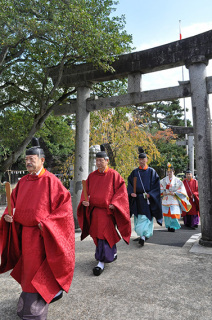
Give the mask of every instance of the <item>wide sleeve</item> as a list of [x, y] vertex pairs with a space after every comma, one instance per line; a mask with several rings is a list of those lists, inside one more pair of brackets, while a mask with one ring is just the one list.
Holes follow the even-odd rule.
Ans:
[[[91, 208], [90, 206], [86, 207], [81, 203], [85, 200], [83, 191], [82, 190], [81, 197], [81, 198], [77, 208], [77, 217], [80, 228], [82, 231], [81, 236], [81, 240], [85, 239], [89, 234], [90, 222], [90, 212]], [[88, 195], [89, 197], [89, 177], [86, 181], [86, 186]]]
[[149, 201], [150, 199], [150, 203], [152, 215], [153, 216], [155, 217], [158, 222], [159, 220], [161, 225], [161, 219], [163, 218], [162, 211], [161, 197], [160, 184], [160, 180], [158, 175], [155, 170], [151, 169], [150, 181], [150, 191], [148, 191], [148, 193], [150, 196]]
[[[4, 219], [4, 215], [9, 213], [8, 212], [8, 208], [6, 208], [4, 213], [0, 220], [0, 256], [1, 258], [0, 273], [3, 273], [14, 268], [20, 257], [21, 253], [21, 240], [20, 242], [21, 227], [18, 223], [14, 221], [11, 223], [6, 222]], [[16, 187], [12, 192], [11, 197], [11, 205], [12, 213], [15, 206], [16, 200], [19, 187], [18, 183]]]
[[[50, 198], [51, 210], [50, 214], [45, 219], [41, 221], [42, 229], [42, 236], [43, 236], [46, 254], [46, 259], [55, 279], [64, 291], [68, 292], [72, 281], [75, 263], [75, 230], [70, 192], [63, 186], [59, 179], [55, 178], [56, 179], [49, 179]], [[39, 280], [39, 270], [37, 276]]]
[[199, 198], [198, 185], [198, 181], [196, 180], [192, 180], [194, 181], [193, 185], [194, 183], [194, 187], [193, 190], [194, 188], [193, 192], [195, 199], [195, 203], [197, 207], [198, 212], [199, 210]]
[[195, 197], [198, 201], [199, 203], [199, 198], [198, 185], [198, 181], [196, 180], [192, 180], [195, 182], [193, 183], [194, 185], [193, 191], [192, 191]]
[[115, 208], [114, 211], [114, 215], [118, 229], [123, 239], [129, 244], [131, 233], [131, 222], [130, 218], [129, 205], [127, 189], [124, 181], [122, 177], [116, 172], [114, 174], [114, 194], [112, 198], [111, 204], [113, 204]]
[[177, 183], [176, 190], [174, 190], [175, 197], [176, 197], [182, 210], [183, 211], [187, 212], [191, 209], [191, 205], [189, 201], [189, 197], [188, 197], [186, 189], [183, 182], [179, 179], [177, 179]]
[[154, 194], [159, 194], [160, 196], [160, 180], [158, 174], [156, 173], [157, 172], [152, 170], [151, 176], [151, 180], [150, 191], [148, 192], [150, 195], [151, 196], [153, 195], [154, 197]]
[[133, 170], [129, 176], [128, 179], [128, 184], [127, 188], [129, 204], [130, 212], [130, 216], [134, 215], [133, 214], [137, 216], [137, 205], [136, 198], [132, 197], [131, 194], [132, 193], [134, 192], [133, 187], [133, 179], [135, 175], [135, 171]]

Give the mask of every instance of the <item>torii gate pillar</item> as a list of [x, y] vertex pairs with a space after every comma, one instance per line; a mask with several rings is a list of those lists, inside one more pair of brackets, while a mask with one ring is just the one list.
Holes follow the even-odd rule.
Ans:
[[86, 101], [90, 96], [90, 88], [89, 84], [84, 85], [86, 86], [81, 86], [77, 87], [77, 99], [76, 122], [76, 126], [75, 149], [75, 154], [74, 175], [74, 179], [73, 202], [73, 209], [75, 224], [75, 228], [79, 227], [77, 219], [77, 207], [79, 203], [81, 195], [82, 187], [82, 180], [86, 180], [89, 172], [89, 141], [90, 119], [90, 113], [86, 109]]
[[188, 149], [189, 163], [189, 167], [192, 172], [193, 177], [194, 175], [194, 137], [193, 132], [192, 134], [188, 134]]
[[211, 122], [206, 79], [206, 67], [208, 62], [204, 56], [199, 55], [191, 58], [188, 68], [190, 77], [191, 93], [193, 117], [194, 132], [197, 170], [198, 175], [200, 207], [201, 209], [200, 215], [201, 221], [202, 237], [199, 242], [202, 246], [212, 246], [212, 180], [212, 149], [211, 126]]

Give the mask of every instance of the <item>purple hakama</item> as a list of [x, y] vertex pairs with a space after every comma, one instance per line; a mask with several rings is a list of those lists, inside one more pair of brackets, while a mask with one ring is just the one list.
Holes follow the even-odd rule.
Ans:
[[47, 318], [48, 306], [49, 306], [41, 296], [37, 293], [32, 293], [22, 292], [19, 299], [17, 307], [17, 314], [21, 319], [28, 320], [46, 320]]
[[198, 226], [199, 222], [199, 216], [197, 215], [187, 215], [183, 217], [184, 223], [185, 225], [193, 228]]
[[96, 248], [95, 257], [95, 259], [102, 262], [109, 263], [114, 261], [114, 256], [116, 255], [117, 251], [116, 245], [112, 245], [114, 246], [111, 248], [106, 240], [98, 239], [98, 244]]

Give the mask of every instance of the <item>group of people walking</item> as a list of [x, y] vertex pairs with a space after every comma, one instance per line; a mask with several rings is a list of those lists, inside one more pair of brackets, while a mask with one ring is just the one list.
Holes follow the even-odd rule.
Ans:
[[165, 226], [170, 233], [180, 228], [179, 219], [182, 214], [185, 225], [193, 228], [197, 227], [199, 222], [198, 195], [198, 182], [192, 178], [192, 174], [189, 168], [186, 172], [186, 179], [182, 181], [174, 175], [174, 167], [168, 162], [167, 169], [167, 176], [161, 180], [155, 170], [148, 166], [148, 159], [146, 154], [142, 148], [139, 148], [139, 153], [138, 157], [139, 167], [133, 170], [128, 178], [128, 186], [126, 187], [123, 179], [116, 171], [108, 167], [108, 163], [109, 159], [103, 147], [102, 150], [96, 154], [96, 160], [97, 170], [91, 173], [86, 181], [77, 212], [79, 224], [82, 231], [82, 241], [88, 234], [92, 237], [96, 246], [96, 251], [95, 256], [98, 263], [93, 270], [94, 275], [98, 276], [104, 271], [105, 263], [112, 262], [117, 259], [117, 251], [116, 244], [120, 239], [117, 229], [126, 243], [129, 243], [131, 232], [131, 221], [130, 217], [134, 214], [134, 227], [138, 237], [138, 242], [141, 247], [144, 246], [145, 241], [153, 235], [154, 218], [161, 227], [164, 218]]
[[[47, 320], [48, 304], [61, 298], [64, 291], [68, 292], [73, 276], [75, 260], [74, 235], [74, 222], [70, 194], [56, 177], [44, 168], [45, 155], [37, 140], [33, 140], [35, 145], [26, 151], [26, 166], [29, 173], [19, 181], [11, 196], [11, 213], [6, 209], [0, 222], [0, 252], [1, 258], [0, 273], [13, 269], [11, 274], [20, 284], [23, 291], [19, 299], [17, 313], [21, 319]], [[97, 264], [93, 269], [94, 276], [100, 276], [105, 269], [105, 263], [111, 263], [117, 259], [117, 243], [121, 238], [129, 245], [131, 233], [131, 216], [134, 215], [134, 225], [138, 238], [139, 246], [143, 247], [147, 239], [153, 235], [153, 218], [161, 227], [164, 219], [165, 226], [171, 233], [180, 228], [179, 220], [181, 213], [186, 226], [196, 228], [199, 222], [198, 195], [198, 182], [192, 178], [191, 170], [186, 170], [186, 178], [183, 182], [174, 175], [174, 169], [170, 163], [167, 169], [168, 175], [160, 181], [159, 177], [155, 170], [148, 166], [148, 157], [141, 147], [138, 156], [139, 167], [133, 170], [128, 179], [127, 188], [124, 180], [118, 172], [108, 167], [109, 159], [103, 147], [96, 155], [96, 162], [97, 170], [89, 174], [87, 180], [82, 182], [83, 188], [80, 202], [77, 209], [77, 214], [79, 225], [82, 231], [81, 240], [90, 235], [95, 243], [95, 257]]]

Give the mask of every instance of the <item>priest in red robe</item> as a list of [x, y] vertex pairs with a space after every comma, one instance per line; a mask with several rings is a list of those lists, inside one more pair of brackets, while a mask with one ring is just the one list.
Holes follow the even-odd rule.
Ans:
[[198, 228], [199, 220], [199, 200], [198, 185], [198, 181], [194, 179], [193, 178], [192, 172], [189, 168], [186, 171], [186, 179], [184, 179], [183, 183], [189, 197], [189, 201], [192, 207], [191, 208], [188, 212], [183, 211], [182, 214], [183, 219], [185, 225], [193, 229]]
[[[103, 271], [106, 263], [110, 263], [117, 259], [117, 252], [116, 243], [121, 239], [120, 234], [127, 244], [129, 244], [131, 232], [131, 225], [127, 189], [124, 181], [118, 172], [108, 167], [109, 159], [105, 151], [103, 146], [101, 146], [101, 151], [96, 154], [96, 165], [98, 169], [90, 174], [86, 182], [77, 211], [77, 214], [80, 227], [82, 231], [81, 240], [82, 240], [89, 235], [92, 237], [96, 247], [95, 257], [98, 262], [97, 266], [93, 268], [93, 274], [98, 277]], [[115, 230], [117, 225], [119, 233]]]
[[45, 160], [45, 156], [43, 150], [39, 145], [38, 139], [33, 138], [33, 147], [26, 151], [26, 166], [29, 174], [20, 179], [11, 195], [11, 203], [13, 215], [9, 215], [7, 209], [5, 211], [0, 222], [0, 252], [1, 258], [0, 273], [13, 269], [11, 275], [22, 286], [22, 292], [18, 302], [17, 313], [20, 318], [25, 320], [29, 319], [46, 320], [49, 303], [59, 299], [62, 295], [63, 291], [68, 292], [72, 281], [75, 262], [75, 235], [74, 222], [72, 210], [71, 197], [69, 191], [65, 188], [57, 177], [44, 169], [43, 165]]

